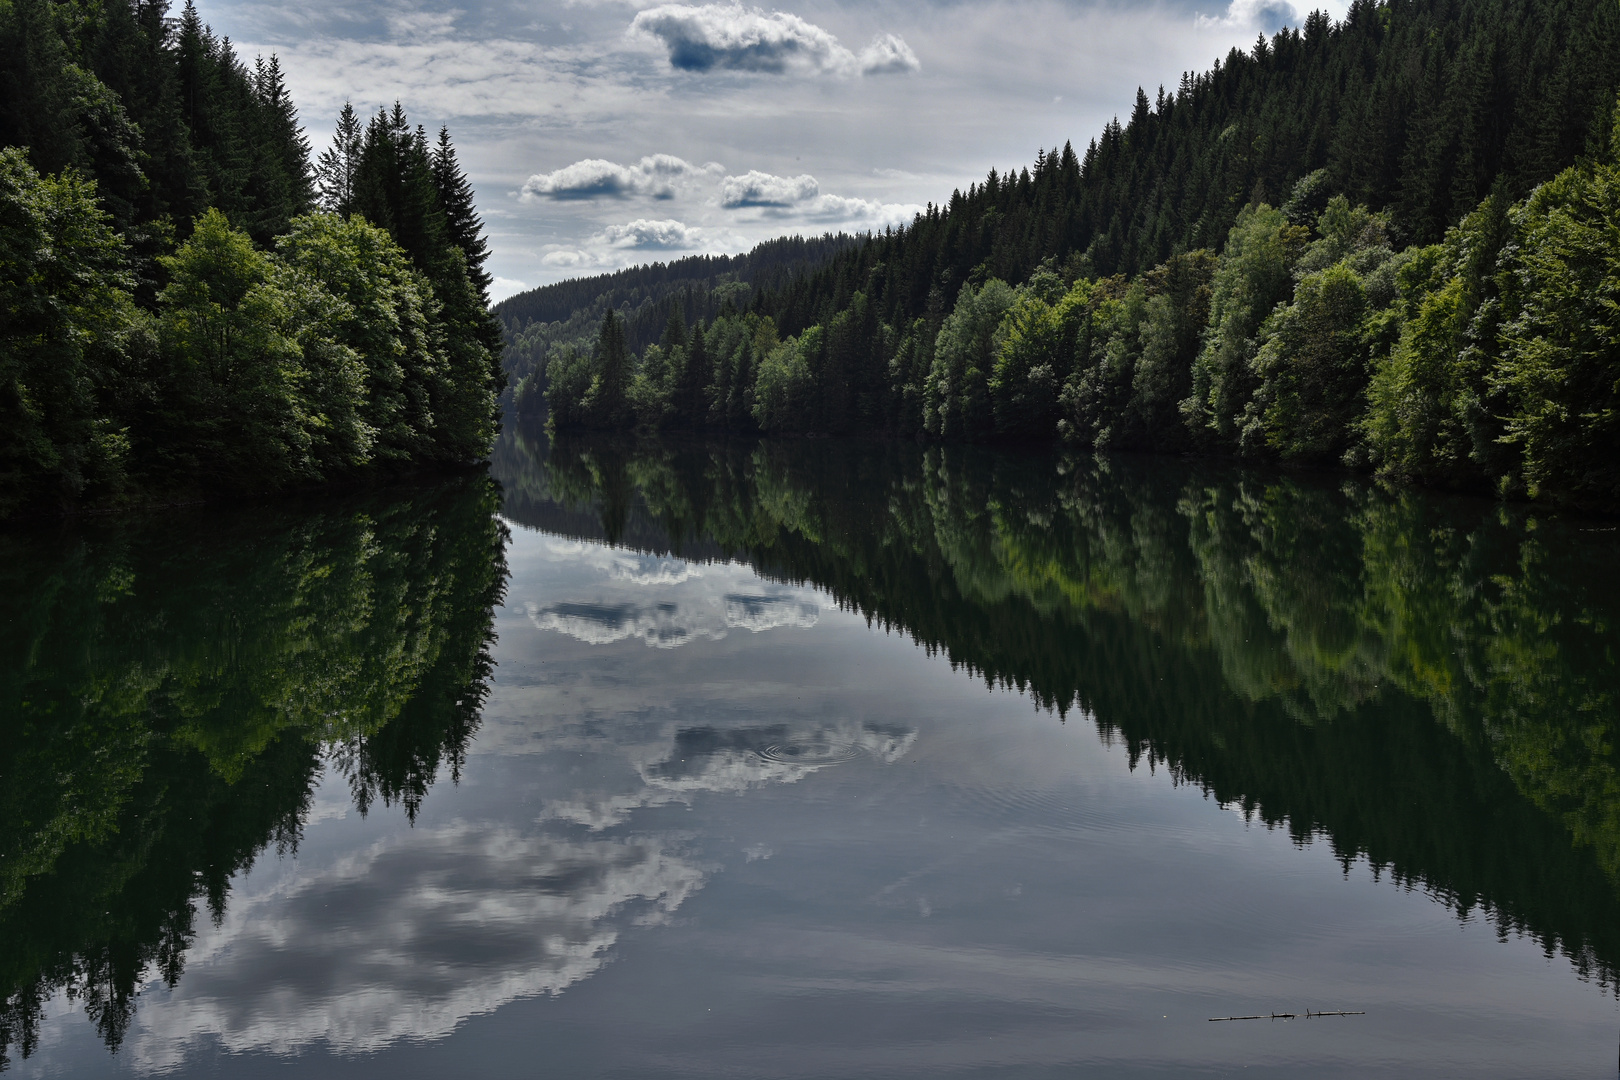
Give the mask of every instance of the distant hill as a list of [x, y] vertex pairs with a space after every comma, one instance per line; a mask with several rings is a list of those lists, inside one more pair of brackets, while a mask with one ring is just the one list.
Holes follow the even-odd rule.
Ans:
[[789, 236], [763, 242], [747, 253], [734, 256], [698, 255], [555, 283], [512, 296], [492, 308], [506, 334], [505, 364], [511, 387], [541, 368], [548, 353], [555, 347], [589, 348], [609, 306], [625, 318], [627, 343], [638, 353], [659, 339], [671, 314], [678, 311], [686, 325], [712, 320], [725, 309], [744, 309], [757, 292], [779, 290], [796, 277], [861, 244], [866, 236], [828, 233], [818, 237]]

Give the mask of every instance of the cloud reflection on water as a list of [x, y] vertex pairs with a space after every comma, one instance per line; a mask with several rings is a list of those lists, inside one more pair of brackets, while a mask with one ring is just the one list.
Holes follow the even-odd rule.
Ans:
[[429, 1041], [445, 1037], [462, 1021], [522, 997], [558, 993], [598, 970], [625, 926], [664, 920], [702, 885], [707, 872], [666, 840], [643, 837], [571, 839], [553, 834], [525, 835], [506, 825], [459, 823], [441, 829], [390, 838], [267, 893], [236, 895], [221, 925], [200, 933], [179, 991], [148, 1005], [131, 1057], [144, 1070], [168, 1070], [186, 1061], [188, 1044], [210, 1036], [231, 1052], [256, 1050], [288, 1055], [318, 1042], [342, 1053], [373, 1052], [401, 1039]]
[[[496, 785], [490, 811], [374, 838], [343, 813], [308, 823], [313, 845], [337, 850], [262, 867], [237, 883], [222, 922], [197, 934], [178, 988], [151, 993], [130, 1046], [132, 1063], [144, 1073], [183, 1067], [199, 1047], [290, 1055], [321, 1048], [345, 1054], [371, 1053], [403, 1041], [430, 1042], [448, 1037], [462, 1022], [519, 999], [558, 994], [599, 971], [627, 929], [666, 922], [721, 866], [695, 851], [693, 834], [642, 812], [711, 795], [742, 795], [769, 784], [792, 784], [857, 757], [890, 764], [910, 750], [917, 733], [907, 728], [848, 720], [786, 719], [762, 725], [741, 711], [734, 720], [695, 725], [672, 713], [640, 718], [626, 701], [622, 717], [578, 705], [583, 715], [535, 717], [525, 726], [538, 741], [523, 758], [519, 786]], [[763, 581], [743, 566], [701, 564], [549, 538], [531, 546], [541, 560], [513, 583], [532, 597], [510, 603], [532, 626], [585, 644], [589, 655], [657, 679], [637, 641], [664, 650], [741, 631], [815, 627], [822, 608], [818, 593]], [[488, 761], [505, 760], [497, 737], [480, 749]], [[584, 756], [595, 764], [587, 770], [568, 764]], [[353, 850], [356, 831], [373, 838]], [[738, 850], [736, 862], [760, 857]]]

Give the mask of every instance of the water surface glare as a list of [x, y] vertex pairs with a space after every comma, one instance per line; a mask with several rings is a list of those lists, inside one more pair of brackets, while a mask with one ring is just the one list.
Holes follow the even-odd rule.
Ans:
[[[16, 1076], [189, 1075], [683, 1077], [1612, 1076], [1620, 1028], [1612, 987], [1620, 952], [1620, 781], [1614, 773], [1616, 533], [1484, 502], [1163, 460], [1048, 457], [880, 444], [559, 444], [509, 431], [494, 475], [309, 504], [3, 534], [6, 726], [0, 729], [0, 1042]], [[1209, 1018], [1310, 1009], [1366, 1015], [1211, 1023]]]

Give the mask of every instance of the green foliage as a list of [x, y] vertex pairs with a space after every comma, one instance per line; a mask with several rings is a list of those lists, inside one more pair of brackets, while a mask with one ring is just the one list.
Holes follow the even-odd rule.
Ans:
[[271, 257], [255, 248], [248, 234], [232, 229], [222, 213], [211, 210], [198, 221], [189, 240], [173, 255], [162, 260], [171, 282], [160, 295], [162, 311], [157, 324], [163, 364], [156, 380], [156, 411], [146, 428], [152, 441], [151, 454], [169, 471], [197, 476], [209, 488], [276, 487], [313, 477], [309, 458], [311, 425], [302, 390], [306, 375], [298, 334], [317, 295], [284, 276]]
[[125, 249], [95, 198], [95, 185], [70, 172], [57, 177], [39, 176], [18, 149], [0, 150], [0, 516], [32, 503], [67, 505], [87, 492], [115, 493], [122, 487], [129, 448], [128, 432], [107, 407], [116, 403], [124, 359], [146, 332], [145, 320], [133, 304]]
[[591, 357], [570, 349], [553, 358], [548, 366], [547, 412], [550, 425], [556, 430], [570, 430], [593, 426], [594, 419], [584, 406], [593, 382]]
[[316, 408], [325, 441], [342, 453], [341, 466], [363, 465], [372, 461], [403, 462], [425, 453], [429, 411], [422, 388], [444, 365], [443, 357], [437, 354], [428, 314], [431, 291], [387, 233], [356, 217], [345, 219], [324, 212], [297, 219], [288, 234], [277, 240], [276, 255], [304, 281], [312, 282], [329, 292], [338, 304], [323, 329], [330, 335], [325, 350], [335, 359], [342, 354], [355, 365], [320, 388], [320, 403]]
[[1309, 233], [1305, 228], [1289, 224], [1284, 214], [1264, 204], [1246, 206], [1233, 226], [1211, 285], [1210, 319], [1201, 350], [1192, 370], [1192, 392], [1180, 406], [1189, 426], [1198, 437], [1231, 446], [1236, 441], [1239, 421], [1256, 386], [1251, 362], [1258, 348], [1256, 336], [1262, 323], [1278, 303], [1286, 301], [1292, 291], [1294, 263], [1302, 253]]
[[1023, 289], [1005, 318], [989, 384], [997, 432], [1016, 438], [1044, 438], [1058, 428], [1058, 400], [1078, 347], [1082, 352], [1089, 340], [1092, 283], [1081, 281], [1051, 304], [1034, 289]]
[[621, 428], [629, 425], [634, 416], [631, 393], [635, 372], [623, 336], [623, 325], [617, 313], [611, 310], [604, 317], [594, 350], [587, 356], [567, 354], [554, 361], [548, 396], [548, 406], [552, 424], [560, 428]]
[[1531, 495], [1612, 507], [1620, 496], [1620, 280], [1620, 167], [1609, 164], [1573, 168], [1539, 189], [1512, 217], [1517, 242], [1509, 251], [1503, 269], [1503, 316], [1500, 363], [1488, 376], [1489, 384], [1509, 403], [1503, 441], [1522, 453], [1522, 478]]
[[1369, 405], [1363, 425], [1371, 457], [1385, 476], [1477, 487], [1509, 474], [1512, 466], [1500, 444], [1499, 407], [1485, 379], [1496, 351], [1495, 330], [1501, 311], [1496, 285], [1498, 255], [1507, 238], [1506, 203], [1494, 195], [1448, 233], [1445, 243], [1414, 251], [1399, 273], [1400, 338], [1388, 353], [1377, 358], [1368, 391]]
[[1148, 313], [1148, 295], [1141, 282], [1124, 288], [1117, 279], [1108, 283], [1112, 288], [1098, 291], [1092, 333], [1078, 348], [1073, 372], [1063, 388], [1061, 400], [1064, 414], [1058, 431], [1068, 439], [1093, 447], [1128, 446], [1133, 442], [1135, 416], [1129, 406], [1142, 348], [1142, 329]]
[[632, 352], [643, 353], [651, 344], [660, 344], [668, 360], [671, 343], [661, 336], [672, 320], [681, 323], [681, 348], [685, 347], [687, 327], [701, 320], [713, 324], [728, 306], [733, 311], [747, 309], [755, 296], [809, 270], [858, 242], [855, 236], [826, 234], [820, 237], [786, 236], [763, 242], [746, 254], [735, 256], [700, 255], [630, 268], [603, 276], [559, 282], [507, 298], [492, 308], [505, 332], [503, 366], [514, 384], [524, 377], [535, 376], [543, 392], [549, 358], [566, 350], [589, 350], [607, 309], [619, 310], [625, 323], [626, 340]]
[[[1221, 254], [1200, 250], [1178, 255], [1134, 280], [1067, 276], [1047, 261], [1016, 288], [998, 279], [964, 286], [947, 314], [938, 289], [928, 315], [898, 329], [882, 323], [865, 291], [852, 292], [847, 306], [778, 345], [774, 321], [756, 312], [727, 313], [688, 335], [677, 313], [662, 342], [632, 364], [630, 403], [612, 422], [572, 404], [586, 401], [595, 369], [575, 357], [552, 362], [555, 428], [642, 425], [775, 432], [887, 431], [958, 441], [1062, 439], [1085, 448], [1198, 449], [1293, 461], [1375, 467], [1385, 475], [1603, 506], [1620, 471], [1608, 450], [1617, 438], [1613, 390], [1615, 260], [1614, 167], [1593, 165], [1569, 170], [1516, 207], [1492, 194], [1437, 245], [1394, 250], [1389, 216], [1324, 193], [1318, 175], [1303, 182], [1287, 213], [1257, 203], [1242, 210]], [[1312, 227], [1291, 223], [1309, 206], [1320, 206]]]
[[1326, 269], [1306, 276], [1299, 284], [1292, 303], [1280, 309], [1262, 326], [1260, 347], [1251, 364], [1259, 384], [1247, 408], [1240, 442], [1248, 446], [1262, 441], [1285, 459], [1333, 462], [1346, 454], [1363, 407], [1362, 394], [1367, 381], [1367, 363], [1361, 339], [1369, 302], [1361, 277], [1343, 261]]
[[0, 5], [0, 144], [17, 144], [0, 152], [4, 321], [0, 326], [0, 515], [169, 496], [268, 490], [432, 461], [462, 463], [487, 455], [498, 419], [500, 328], [487, 312], [482, 229], [446, 130], [432, 149], [397, 104], [362, 132], [351, 108], [340, 119], [337, 146], [322, 158], [321, 197], [341, 215], [308, 215], [315, 197], [308, 145], [276, 56], [243, 65], [188, 2], [178, 19], [167, 19], [164, 4], [5, 0]]
[[970, 285], [963, 288], [950, 315], [942, 323], [935, 346], [932, 366], [924, 386], [923, 427], [929, 434], [948, 439], [982, 438], [992, 431], [993, 419], [988, 378], [995, 366], [998, 330], [1018, 299], [1015, 289], [996, 278], [976, 289]]
[[1168, 450], [1182, 449], [1188, 441], [1179, 406], [1192, 390], [1192, 367], [1200, 346], [1200, 337], [1209, 320], [1212, 278], [1219, 263], [1213, 251], [1201, 249], [1175, 256], [1143, 277], [1149, 297], [1141, 326], [1141, 353], [1133, 376], [1131, 403], [1139, 428], [1138, 446]]
[[756, 382], [752, 415], [760, 428], [773, 431], [802, 432], [814, 412], [814, 379], [810, 360], [823, 348], [824, 336], [821, 327], [812, 327], [801, 336], [781, 342], [764, 355], [760, 363]]

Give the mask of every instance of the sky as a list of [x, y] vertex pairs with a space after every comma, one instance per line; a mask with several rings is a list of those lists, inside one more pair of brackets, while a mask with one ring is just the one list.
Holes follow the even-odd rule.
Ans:
[[[997, 170], [1028, 166], [1039, 150], [1072, 141], [1079, 152], [1112, 116], [1128, 115], [1137, 87], [1174, 89], [1183, 71], [1202, 71], [1232, 46], [1250, 46], [1258, 33], [1301, 22], [1306, 0], [1169, 0], [1137, 4], [1068, 0], [880, 0], [874, 3], [786, 0], [784, 5], [654, 3], [647, 0], [406, 0], [387, 4], [369, 0], [200, 0], [200, 13], [243, 57], [278, 54], [316, 152], [329, 142], [336, 114], [346, 100], [366, 114], [399, 99], [412, 120], [432, 130], [448, 125], [485, 220], [496, 299], [550, 282], [699, 253], [736, 253], [772, 236], [881, 229]], [[1322, 5], [1337, 18], [1344, 3]]]

